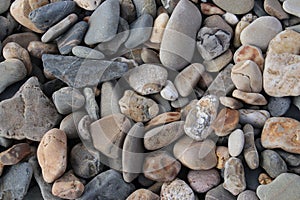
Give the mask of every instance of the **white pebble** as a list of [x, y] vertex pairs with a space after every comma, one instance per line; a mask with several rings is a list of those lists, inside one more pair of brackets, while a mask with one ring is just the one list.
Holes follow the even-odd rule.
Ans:
[[231, 133], [228, 140], [228, 147], [229, 153], [230, 155], [235, 157], [239, 155], [242, 151], [244, 146], [244, 134], [242, 130], [241, 129], [237, 129]]

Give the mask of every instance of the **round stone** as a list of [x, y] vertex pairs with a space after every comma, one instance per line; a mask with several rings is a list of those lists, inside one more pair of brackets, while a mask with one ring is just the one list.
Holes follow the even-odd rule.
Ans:
[[288, 97], [270, 97], [269, 100], [268, 107], [269, 113], [270, 111], [271, 116], [278, 117], [284, 115], [288, 110], [291, 104], [291, 99]]
[[248, 12], [253, 9], [254, 5], [254, 0], [238, 0], [240, 1], [232, 0], [213, 0], [214, 3], [222, 9], [230, 13], [237, 14], [244, 14]]
[[244, 191], [238, 195], [238, 196], [237, 200], [259, 200], [255, 192], [251, 190], [246, 190]]
[[208, 191], [219, 184], [221, 179], [220, 178], [219, 172], [215, 169], [210, 169], [212, 170], [198, 170], [200, 171], [193, 170], [189, 171], [188, 175], [187, 176], [189, 183], [193, 190], [199, 193], [204, 193]]
[[245, 140], [244, 138], [244, 134], [242, 130], [238, 129], [234, 130], [229, 136], [228, 142], [228, 146], [229, 154], [234, 157], [237, 157], [242, 152], [244, 145]]
[[258, 65], [260, 70], [263, 71], [264, 67], [264, 57], [261, 50], [258, 47], [250, 45], [243, 45], [237, 49], [234, 54], [233, 59], [235, 63], [236, 64], [242, 61], [250, 60], [254, 62]]

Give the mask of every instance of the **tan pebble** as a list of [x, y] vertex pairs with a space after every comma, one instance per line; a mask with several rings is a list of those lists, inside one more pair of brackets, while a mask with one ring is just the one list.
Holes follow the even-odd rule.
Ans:
[[221, 104], [229, 108], [234, 109], [239, 109], [243, 107], [243, 104], [241, 102], [234, 98], [230, 97], [220, 97], [219, 99]]
[[300, 50], [300, 33], [296, 32], [292, 30], [286, 30], [281, 32], [272, 39], [269, 45], [268, 52], [268, 54], [266, 55], [273, 54], [281, 54], [285, 53], [298, 55]]
[[46, 44], [42, 42], [38, 41], [34, 41], [30, 42], [27, 48], [27, 49], [32, 56], [36, 57], [41, 59], [42, 55], [45, 54], [57, 54], [58, 52], [57, 45], [55, 44]]
[[161, 125], [176, 121], [180, 120], [181, 116], [180, 112], [165, 112], [155, 117], [148, 122], [146, 123], [145, 128], [146, 131], [150, 130], [150, 129], [155, 127]]
[[243, 29], [244, 29], [251, 23], [248, 23], [250, 22], [240, 21], [236, 26], [234, 34], [233, 44], [235, 48], [237, 48], [241, 46], [242, 44], [240, 40], [240, 35]]
[[222, 70], [223, 68], [229, 64], [233, 57], [232, 51], [229, 49], [224, 52], [224, 53], [217, 57], [211, 60], [205, 60], [204, 59], [203, 64], [208, 72], [218, 72]]
[[34, 10], [45, 5], [49, 3], [49, 0], [28, 0], [29, 5], [32, 11], [33, 10]]
[[264, 96], [258, 93], [249, 93], [238, 90], [234, 90], [232, 94], [232, 96], [243, 101], [244, 102], [251, 105], [266, 105], [268, 103]]
[[226, 161], [230, 158], [230, 156], [228, 148], [224, 146], [217, 146], [216, 151], [217, 160], [217, 164], [216, 168], [219, 169], [223, 169], [225, 166]]
[[54, 128], [47, 132], [43, 137], [38, 147], [37, 152], [37, 158], [40, 166], [42, 170], [42, 174], [44, 179], [47, 183], [51, 183], [53, 182], [61, 176], [65, 172], [67, 165], [67, 139], [66, 135], [63, 131], [56, 128]]
[[161, 43], [164, 31], [167, 24], [169, 20], [169, 17], [167, 13], [162, 13], [158, 15], [154, 22], [154, 24], [152, 32], [150, 39], [150, 42], [155, 43]]
[[128, 196], [126, 200], [159, 200], [159, 196], [151, 191], [146, 189], [139, 189], [135, 191], [129, 196]]
[[30, 57], [28, 51], [22, 47], [18, 44], [14, 42], [10, 42], [5, 45], [3, 49], [3, 55], [5, 59], [14, 58], [21, 60], [24, 64], [27, 70], [27, 74], [30, 74], [32, 70], [32, 65]]
[[52, 187], [52, 193], [53, 195], [63, 199], [76, 199], [80, 197], [84, 191], [84, 186], [82, 182], [74, 175], [72, 170], [63, 175], [63, 176], [55, 181]]
[[32, 153], [30, 145], [26, 143], [20, 143], [15, 145], [14, 145], [5, 151], [1, 152], [0, 155], [0, 163], [3, 165], [14, 165], [18, 163], [27, 156]]
[[226, 13], [221, 9], [215, 5], [211, 3], [201, 3], [200, 5], [201, 13], [205, 15], [213, 15], [217, 14], [222, 15]]
[[258, 178], [258, 180], [261, 185], [265, 185], [271, 183], [272, 182], [272, 178], [268, 175], [265, 173], [261, 173]]
[[256, 63], [259, 67], [262, 72], [264, 68], [264, 57], [260, 48], [250, 45], [242, 45], [239, 49], [238, 48], [234, 54], [233, 58], [236, 65], [239, 62], [247, 60], [250, 60]]
[[78, 6], [86, 10], [92, 11], [96, 9], [100, 4], [103, 1], [101, 0], [74, 0]]

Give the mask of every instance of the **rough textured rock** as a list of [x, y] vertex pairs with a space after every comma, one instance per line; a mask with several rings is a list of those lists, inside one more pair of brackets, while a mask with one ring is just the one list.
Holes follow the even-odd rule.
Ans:
[[169, 20], [169, 15], [166, 13], [162, 13], [158, 15], [154, 22], [154, 23], [151, 36], [149, 40], [153, 43], [161, 43], [164, 32], [164, 30], [166, 27]]
[[148, 200], [159, 200], [159, 196], [151, 191], [146, 189], [139, 189], [135, 191], [132, 194], [126, 198], [126, 200], [137, 200], [141, 199]]
[[258, 151], [257, 151], [254, 139], [254, 131], [253, 127], [249, 124], [246, 124], [243, 128], [244, 133], [245, 143], [243, 152], [244, 158], [249, 168], [253, 170], [259, 167], [259, 158]]
[[212, 188], [218, 185], [220, 182], [221, 181], [219, 173], [216, 169], [212, 169], [210, 170], [197, 171], [193, 170], [189, 171], [187, 177], [191, 187], [192, 187], [193, 190], [199, 193], [204, 193], [208, 191]]
[[280, 148], [288, 152], [300, 154], [299, 140], [300, 122], [296, 120], [291, 118], [279, 117], [272, 117], [267, 120], [263, 128], [262, 134], [261, 136], [261, 140], [263, 147], [272, 149], [275, 148]]
[[244, 132], [241, 130], [240, 129], [236, 129], [236, 130], [232, 132], [229, 136], [228, 141], [228, 149], [229, 153], [232, 157], [236, 157], [240, 155], [243, 150], [244, 145], [245, 143]]
[[[185, 67], [191, 60], [193, 56], [195, 48], [195, 40], [197, 32], [199, 29], [202, 21], [202, 17], [200, 12], [197, 7], [193, 5], [190, 1], [186, 0], [181, 0], [177, 5], [174, 10], [166, 27], [163, 37], [161, 45], [160, 54], [160, 59], [163, 65], [172, 69], [179, 70]], [[191, 23], [185, 23], [189, 21]]]
[[212, 123], [211, 126], [213, 130], [214, 130], [216, 135], [221, 136], [225, 136], [231, 133], [237, 126], [239, 122], [239, 113], [237, 110], [233, 110], [228, 108], [223, 108], [219, 113], [218, 115]]
[[39, 164], [41, 167], [44, 180], [48, 183], [52, 183], [53, 182], [58, 178], [65, 172], [67, 165], [67, 138], [64, 132], [58, 129], [54, 128], [47, 132], [43, 137], [38, 147], [37, 152], [37, 157]]
[[2, 151], [0, 154], [0, 161], [1, 165], [14, 165], [18, 163], [24, 158], [32, 153], [29, 144], [25, 143], [20, 143], [15, 145], [14, 145], [5, 151]]
[[223, 169], [225, 166], [226, 161], [230, 158], [229, 151], [227, 147], [223, 146], [217, 146], [216, 150], [216, 154], [218, 161], [217, 159], [217, 164], [216, 168], [219, 169]]
[[160, 194], [160, 198], [161, 200], [176, 199], [195, 200], [195, 195], [193, 191], [183, 180], [177, 179], [171, 182], [167, 182], [163, 184], [161, 190]]
[[228, 12], [235, 14], [244, 14], [248, 12], [252, 9], [253, 9], [254, 5], [254, 0], [242, 0], [238, 1], [232, 0], [213, 0], [214, 3], [222, 9]]
[[260, 166], [267, 172], [270, 177], [275, 178], [281, 174], [287, 172], [287, 166], [285, 162], [280, 156], [279, 154], [272, 150], [264, 150], [261, 154], [261, 159]]
[[[40, 88], [40, 85], [36, 77], [33, 77], [26, 81], [16, 94], [11, 98], [0, 102], [0, 114], [1, 118], [0, 127], [0, 135], [7, 138], [11, 138], [20, 140], [25, 138], [36, 141], [40, 141], [44, 134], [49, 130], [55, 126], [60, 122], [61, 116], [57, 112], [53, 104], [43, 93]], [[12, 108], [15, 112], [10, 112]], [[31, 106], [34, 102], [35, 106]], [[37, 99], [36, 97], [40, 97]]]

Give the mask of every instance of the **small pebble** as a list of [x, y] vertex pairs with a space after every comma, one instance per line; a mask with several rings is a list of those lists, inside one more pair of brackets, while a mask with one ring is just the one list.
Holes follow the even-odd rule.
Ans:
[[244, 150], [244, 157], [247, 164], [249, 168], [253, 170], [259, 167], [259, 156], [254, 139], [254, 131], [253, 127], [249, 124], [246, 124], [243, 128], [245, 141]]
[[195, 199], [195, 195], [193, 191], [183, 180], [177, 179], [171, 182], [167, 182], [163, 184], [161, 189], [160, 198], [161, 200], [176, 199], [193, 200]]
[[243, 107], [243, 104], [239, 101], [234, 98], [230, 97], [220, 97], [219, 99], [221, 104], [222, 104], [227, 107], [231, 109], [239, 109]]
[[224, 146], [217, 146], [216, 150], [216, 154], [217, 158], [218, 159], [216, 168], [219, 169], [224, 169], [226, 161], [230, 158], [230, 156], [228, 148]]
[[96, 9], [100, 4], [103, 1], [101, 0], [74, 0], [78, 6], [86, 10], [92, 11]]
[[210, 3], [200, 3], [201, 14], [202, 12], [205, 15], [213, 15], [217, 14], [222, 15], [226, 13], [221, 9], [215, 5]]
[[238, 17], [235, 15], [231, 13], [228, 12], [222, 15], [222, 16], [225, 21], [232, 26], [235, 26], [239, 21]]
[[30, 55], [35, 57], [41, 59], [43, 54], [57, 54], [59, 52], [56, 44], [49, 43], [49, 44], [44, 43], [39, 41], [31, 41], [28, 45], [27, 49]]

